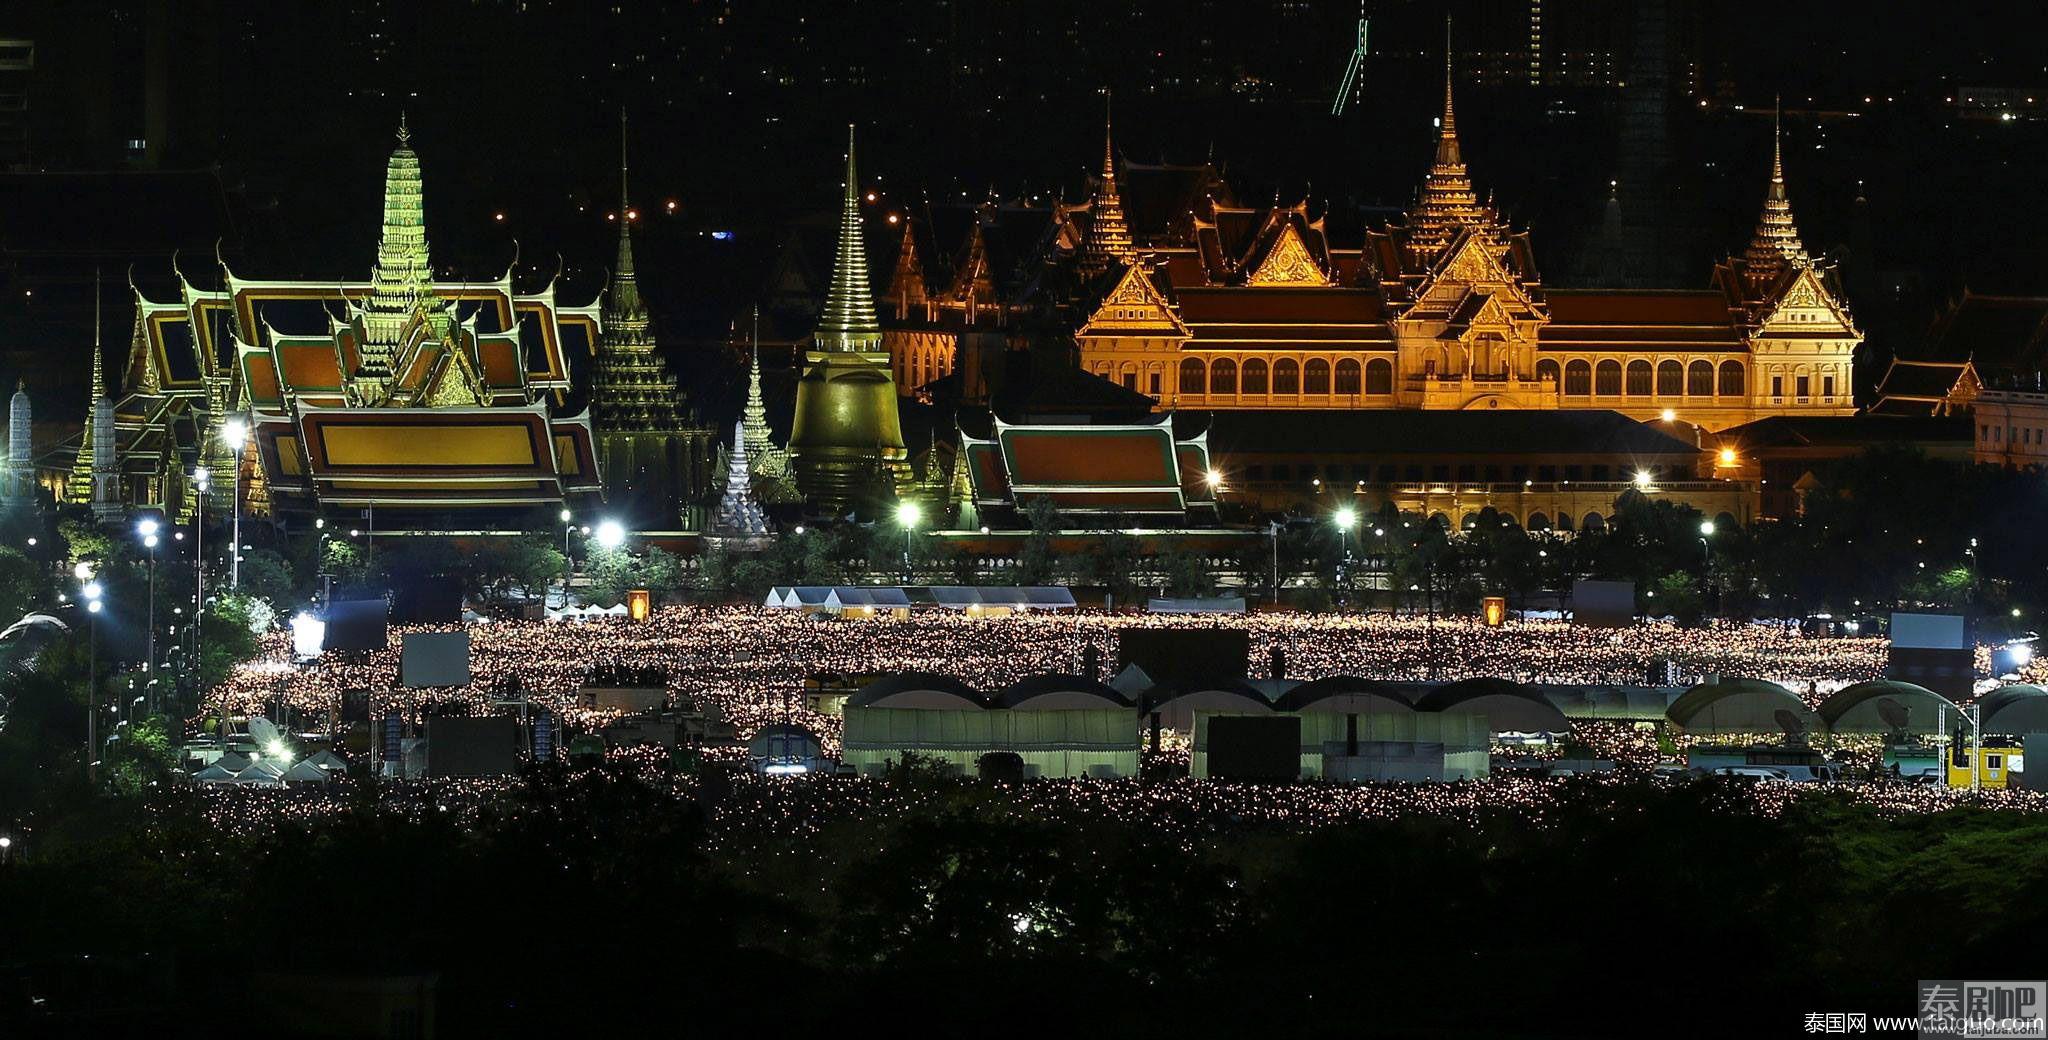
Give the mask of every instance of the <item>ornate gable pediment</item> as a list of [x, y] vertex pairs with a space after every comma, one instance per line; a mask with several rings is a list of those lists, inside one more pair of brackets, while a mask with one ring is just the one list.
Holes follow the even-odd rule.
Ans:
[[1820, 333], [1857, 336], [1858, 331], [1840, 300], [1828, 289], [1815, 267], [1802, 267], [1768, 307], [1759, 326], [1764, 333]]
[[1512, 319], [1501, 302], [1500, 297], [1489, 292], [1469, 323], [1475, 329], [1495, 330], [1511, 327]]
[[1541, 318], [1542, 314], [1521, 282], [1503, 263], [1498, 246], [1488, 235], [1469, 231], [1455, 240], [1427, 277], [1417, 293], [1418, 307], [1427, 312], [1443, 314], [1456, 310], [1475, 292], [1487, 294], [1487, 313], [1500, 316], [1486, 320], [1508, 325], [1516, 321]]
[[1114, 287], [1083, 325], [1079, 335], [1098, 335], [1125, 332], [1152, 332], [1186, 337], [1191, 334], [1180, 320], [1173, 305], [1157, 288], [1144, 264], [1126, 266]]
[[1310, 252], [1293, 225], [1289, 223], [1285, 225], [1262, 261], [1246, 280], [1249, 285], [1268, 285], [1326, 287], [1331, 284], [1327, 274]]
[[1966, 363], [1949, 394], [1949, 400], [1954, 403], [1966, 403], [1974, 401], [1979, 395], [1983, 388], [1973, 363]]

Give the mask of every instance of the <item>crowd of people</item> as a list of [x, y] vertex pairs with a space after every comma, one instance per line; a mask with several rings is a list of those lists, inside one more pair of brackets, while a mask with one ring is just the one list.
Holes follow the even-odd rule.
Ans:
[[[1197, 780], [1079, 780], [1022, 784], [1007, 793], [1020, 813], [1051, 818], [1093, 817], [1173, 832], [1187, 838], [1250, 826], [1304, 830], [1359, 821], [1425, 815], [1472, 820], [1504, 809], [1539, 825], [1564, 800], [1636, 783], [1689, 783], [1689, 778], [1644, 779], [1639, 771], [1574, 776], [1569, 782], [1509, 773], [1449, 784], [1220, 784]], [[714, 782], [687, 775], [668, 777], [649, 767], [635, 774], [607, 771], [591, 782], [662, 783], [670, 797], [698, 802], [710, 815], [712, 844], [739, 860], [773, 853], [847, 818], [885, 817], [917, 810], [955, 784], [882, 783], [843, 777], [782, 778], [723, 772]], [[1886, 814], [1931, 813], [1967, 806], [2033, 813], [2048, 812], [2048, 794], [2013, 790], [1972, 790], [1931, 785], [1891, 784], [1754, 783], [1738, 779], [1718, 781], [1731, 792], [1728, 809], [1776, 817], [1808, 798], [1846, 797]], [[204, 790], [206, 812], [215, 825], [246, 834], [284, 824], [307, 824], [359, 810], [359, 803], [315, 789], [231, 786]], [[377, 811], [415, 820], [442, 815], [460, 825], [498, 809], [526, 780], [505, 778], [425, 780], [380, 788]]]
[[677, 702], [692, 702], [746, 738], [764, 724], [791, 721], [809, 726], [834, 743], [837, 720], [806, 711], [800, 695], [807, 679], [823, 674], [859, 675], [914, 671], [948, 674], [986, 691], [1037, 674], [1078, 672], [1099, 660], [1106, 680], [1117, 659], [1117, 631], [1131, 626], [1244, 628], [1250, 635], [1247, 675], [1266, 677], [1276, 648], [1284, 650], [1287, 678], [1305, 680], [1334, 675], [1447, 680], [1479, 676], [1566, 683], [1642, 684], [1651, 661], [1672, 660], [1682, 676], [1725, 675], [1770, 679], [1812, 698], [1882, 673], [1886, 648], [1882, 639], [1809, 637], [1789, 626], [1754, 624], [1690, 630], [1662, 623], [1606, 630], [1550, 621], [1515, 621], [1494, 629], [1472, 619], [1376, 614], [1260, 614], [1220, 617], [1161, 616], [1090, 611], [989, 617], [934, 611], [896, 618], [823, 616], [746, 607], [669, 607], [640, 622], [617, 618], [568, 623], [490, 621], [471, 625], [471, 682], [464, 687], [394, 689], [405, 626], [393, 626], [386, 649], [358, 655], [328, 654], [306, 664], [295, 663], [288, 638], [275, 635], [208, 698], [207, 715], [277, 714], [286, 705], [300, 729], [318, 730], [348, 691], [369, 691], [373, 716], [435, 714], [450, 701], [466, 701], [475, 714], [517, 695], [577, 726], [607, 721], [603, 710], [579, 707], [577, 692], [585, 685], [624, 680], [659, 680]]

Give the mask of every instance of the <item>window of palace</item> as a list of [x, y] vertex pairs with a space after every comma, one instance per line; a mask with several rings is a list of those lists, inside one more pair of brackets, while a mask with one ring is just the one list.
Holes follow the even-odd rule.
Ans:
[[1367, 363], [1365, 370], [1365, 390], [1367, 394], [1384, 395], [1393, 393], [1393, 365], [1385, 359], [1373, 359]]
[[1236, 365], [1233, 359], [1227, 358], [1217, 358], [1210, 366], [1209, 390], [1212, 394], [1231, 395], [1236, 394]]
[[1446, 464], [1436, 464], [1431, 467], [1430, 472], [1430, 480], [1437, 482], [1447, 482], [1450, 478], [1450, 467]]
[[1583, 360], [1573, 360], [1565, 366], [1563, 393], [1570, 396], [1585, 396], [1591, 394], [1591, 366]]
[[1304, 393], [1311, 395], [1328, 394], [1330, 390], [1330, 366], [1326, 360], [1317, 358], [1308, 360], [1303, 366], [1303, 379]]
[[1411, 482], [1420, 482], [1423, 478], [1424, 472], [1422, 467], [1418, 464], [1410, 464], [1405, 469], [1405, 473], [1404, 480]]
[[1591, 467], [1591, 479], [1596, 482], [1606, 481], [1610, 478], [1609, 467], [1605, 464], [1596, 464]]
[[1241, 377], [1241, 389], [1244, 394], [1250, 395], [1267, 393], [1268, 381], [1268, 369], [1264, 359], [1250, 358], [1243, 363]]
[[1596, 368], [1595, 387], [1596, 394], [1602, 396], [1619, 396], [1622, 389], [1622, 369], [1618, 362], [1611, 360], [1602, 360]]
[[1134, 372], [1125, 372], [1122, 378], [1122, 385], [1127, 389], [1135, 391], [1137, 386], [1137, 374]]
[[1206, 373], [1203, 363], [1199, 359], [1187, 358], [1181, 362], [1179, 373], [1179, 392], [1183, 394], [1198, 394], [1203, 393]]
[[1553, 360], [1544, 359], [1538, 361], [1535, 368], [1536, 377], [1539, 382], [1547, 380], [1554, 385], [1561, 385], [1558, 363]]
[[1152, 396], [1156, 397], [1160, 396], [1162, 389], [1162, 374], [1156, 371], [1149, 374], [1149, 380], [1150, 392]]
[[1661, 396], [1680, 396], [1683, 390], [1684, 370], [1682, 365], [1674, 360], [1665, 360], [1657, 367], [1656, 393]]
[[1272, 372], [1273, 394], [1295, 395], [1300, 392], [1298, 364], [1292, 358], [1283, 358], [1274, 362]]
[[1341, 395], [1358, 395], [1361, 391], [1361, 369], [1358, 360], [1348, 358], [1339, 360], [1334, 369], [1334, 392]]
[[1542, 482], [1549, 483], [1555, 482], [1557, 478], [1557, 468], [1553, 465], [1539, 465], [1537, 469], [1537, 475], [1536, 479]]
[[1774, 398], [1782, 398], [1783, 394], [1783, 377], [1779, 375], [1773, 375], [1771, 378], [1771, 396]]
[[1832, 375], [1824, 375], [1822, 384], [1824, 396], [1831, 398], [1835, 396], [1835, 377]]
[[1799, 375], [1795, 379], [1796, 394], [1802, 401], [1810, 396], [1811, 377], [1806, 375]]
[[[1742, 396], [1745, 392], [1745, 373], [1741, 363], [1733, 361], [1724, 361], [1719, 368], [1719, 393], [1724, 396]], [[1800, 392], [1803, 396], [1807, 392], [1802, 388]]]
[[1652, 367], [1647, 361], [1638, 360], [1628, 363], [1626, 374], [1626, 393], [1630, 396], [1650, 396], [1652, 392]]
[[1687, 385], [1686, 392], [1688, 396], [1711, 396], [1713, 392], [1714, 370], [1712, 363], [1702, 360], [1698, 360], [1691, 363], [1687, 370]]

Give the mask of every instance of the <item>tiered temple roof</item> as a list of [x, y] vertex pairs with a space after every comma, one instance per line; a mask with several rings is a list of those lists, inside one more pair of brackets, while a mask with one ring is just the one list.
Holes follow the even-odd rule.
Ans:
[[624, 112], [621, 116], [621, 187], [617, 257], [592, 376], [592, 411], [598, 432], [645, 432], [672, 431], [684, 428], [683, 397], [676, 381], [657, 352], [649, 315], [637, 285], [630, 228], [638, 213], [631, 207], [628, 186]]
[[284, 506], [379, 504], [448, 507], [552, 502], [600, 490], [588, 414], [554, 415], [568, 400], [571, 354], [591, 355], [603, 328], [598, 306], [560, 304], [552, 282], [532, 292], [514, 289], [510, 268], [495, 279], [476, 282], [435, 282], [427, 257], [419, 167], [407, 133], [387, 166], [383, 235], [371, 278], [325, 282], [244, 279], [222, 265], [222, 288], [197, 288], [180, 273], [178, 299], [157, 301], [137, 290], [138, 327], [120, 412], [121, 421], [169, 433], [183, 415], [210, 432], [223, 412], [249, 410], [268, 489]]

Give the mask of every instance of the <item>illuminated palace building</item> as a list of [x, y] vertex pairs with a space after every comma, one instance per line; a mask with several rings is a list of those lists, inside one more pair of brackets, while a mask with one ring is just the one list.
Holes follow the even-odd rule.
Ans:
[[622, 227], [619, 267], [610, 305], [560, 303], [553, 283], [521, 291], [510, 272], [460, 282], [438, 278], [430, 262], [419, 161], [403, 128], [386, 170], [381, 238], [370, 278], [327, 282], [251, 280], [220, 265], [220, 288], [199, 288], [179, 273], [176, 299], [158, 300], [137, 291], [133, 341], [118, 386], [102, 386], [95, 363], [96, 408], [112, 399], [111, 423], [88, 422], [68, 500], [90, 497], [103, 519], [134, 509], [181, 515], [195, 506], [195, 468], [209, 472], [212, 498], [231, 494], [239, 467], [245, 507], [257, 514], [345, 513], [383, 523], [438, 522], [485, 509], [516, 516], [598, 500], [602, 455], [621, 455], [626, 478], [649, 482], [651, 469], [675, 470], [677, 485], [702, 483], [701, 464], [649, 439], [682, 438], [698, 456], [707, 450], [651, 346], [646, 315], [632, 281], [630, 244]]
[[[1853, 414], [1851, 363], [1861, 337], [1828, 269], [1805, 251], [1794, 223], [1781, 164], [1774, 159], [1761, 218], [1748, 248], [1713, 268], [1708, 288], [1693, 290], [1562, 289], [1543, 285], [1528, 234], [1514, 230], [1479, 196], [1463, 161], [1448, 78], [1434, 160], [1406, 219], [1366, 232], [1360, 242], [1339, 246], [1305, 204], [1257, 209], [1230, 204], [1227, 189], [1194, 193], [1183, 210], [1143, 223], [1127, 220], [1113, 154], [1107, 155], [1091, 201], [1057, 211], [1054, 241], [1079, 280], [1100, 279], [1074, 317], [1081, 368], [1151, 398], [1157, 410], [1324, 409], [1600, 409], [1650, 421], [1668, 415], [1712, 431], [1775, 415], [1834, 416]], [[1002, 280], [987, 278], [983, 222], [976, 227], [957, 275], [936, 291], [919, 283], [917, 261], [900, 261], [887, 297], [908, 320], [888, 334], [900, 384], [915, 388], [955, 368], [959, 338], [936, 319], [994, 324]], [[1126, 167], [1126, 172], [1157, 181], [1162, 169]]]

